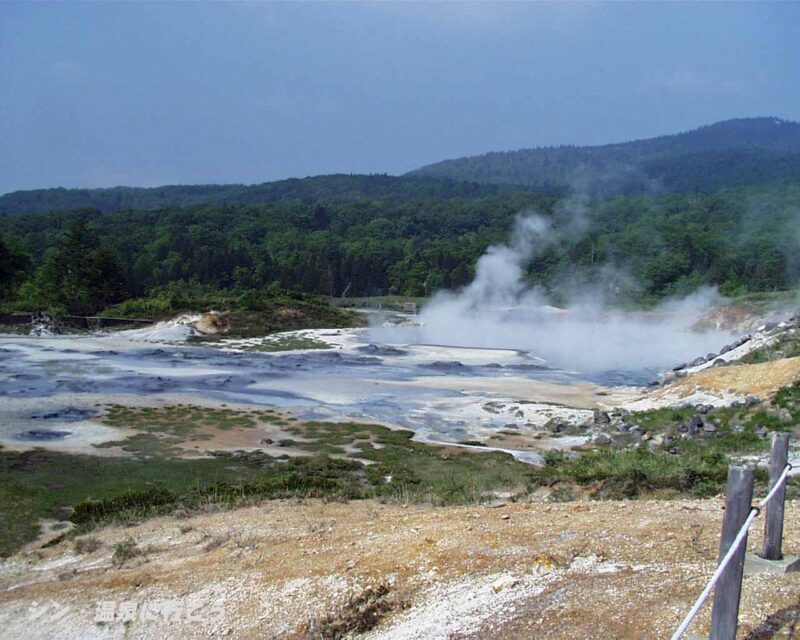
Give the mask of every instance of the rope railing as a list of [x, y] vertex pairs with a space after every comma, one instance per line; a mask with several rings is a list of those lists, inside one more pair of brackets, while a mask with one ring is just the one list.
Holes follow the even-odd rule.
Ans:
[[[671, 637], [671, 640], [679, 640], [687, 630], [731, 562], [740, 550], [740, 546], [747, 537], [749, 529], [753, 522], [781, 489], [784, 489], [791, 469], [800, 462], [800, 459], [796, 459], [791, 462], [786, 462], [778, 477], [771, 481], [771, 489], [761, 501], [750, 508], [749, 512], [734, 538], [705, 587], [686, 616]], [[775, 455], [775, 444], [773, 444], [773, 459]]]

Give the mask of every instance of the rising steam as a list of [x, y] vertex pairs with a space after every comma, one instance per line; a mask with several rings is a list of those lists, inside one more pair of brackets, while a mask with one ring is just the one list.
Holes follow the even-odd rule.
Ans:
[[557, 231], [546, 218], [533, 213], [518, 215], [509, 243], [490, 247], [478, 261], [474, 280], [460, 292], [439, 292], [423, 309], [419, 318], [422, 326], [398, 331], [377, 330], [376, 339], [468, 347], [505, 348], [523, 350], [543, 359], [551, 366], [588, 373], [664, 369], [708, 352], [716, 352], [731, 336], [725, 332], [693, 329], [702, 314], [719, 300], [715, 289], [706, 288], [680, 300], [670, 300], [649, 312], [627, 312], [610, 308], [603, 290], [582, 289], [559, 293], [572, 302], [565, 308], [554, 307], [542, 290], [526, 286], [524, 279], [525, 268], [542, 249], [562, 239], [565, 233], [575, 233], [574, 224]]

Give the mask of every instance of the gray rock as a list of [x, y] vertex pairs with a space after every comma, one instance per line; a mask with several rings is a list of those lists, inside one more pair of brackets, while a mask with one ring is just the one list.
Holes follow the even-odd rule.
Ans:
[[594, 410], [594, 424], [610, 424], [610, 418], [608, 413], [604, 411], [598, 410]]
[[752, 339], [752, 335], [750, 334], [745, 334], [745, 335], [741, 337], [732, 343], [732, 348], [736, 348], [746, 343]]
[[600, 445], [608, 445], [612, 443], [612, 439], [608, 435], [604, 434], [600, 434], [594, 438], [593, 443]]
[[555, 422], [548, 426], [553, 433], [561, 433], [565, 431], [569, 428], [568, 424], [561, 422]]
[[768, 435], [768, 431], [765, 426], [759, 425], [754, 429], [754, 433], [758, 438], [762, 439], [766, 439]]

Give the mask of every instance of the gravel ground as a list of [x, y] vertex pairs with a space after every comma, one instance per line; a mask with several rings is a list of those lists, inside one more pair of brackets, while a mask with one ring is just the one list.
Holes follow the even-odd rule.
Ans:
[[[276, 501], [235, 511], [200, 514], [189, 518], [165, 517], [126, 527], [110, 527], [93, 533], [99, 548], [79, 554], [72, 540], [47, 549], [29, 549], [0, 563], [0, 638], [196, 638], [221, 636], [235, 638], [313, 638], [343, 630], [340, 636], [376, 639], [500, 638], [668, 638], [713, 571], [723, 506], [721, 500], [540, 503], [444, 508], [379, 504], [368, 501], [347, 503]], [[747, 576], [741, 607], [740, 638], [793, 638], [792, 621], [800, 610], [800, 574]], [[800, 551], [799, 503], [787, 503], [786, 552]], [[710, 612], [706, 606], [690, 631], [695, 636], [707, 635]], [[362, 617], [378, 624], [362, 635], [352, 630]], [[128, 539], [136, 546], [123, 563], [120, 543]], [[759, 519], [749, 546], [757, 548], [761, 535]], [[781, 631], [766, 631], [770, 619]], [[374, 609], [363, 605], [373, 596]]]

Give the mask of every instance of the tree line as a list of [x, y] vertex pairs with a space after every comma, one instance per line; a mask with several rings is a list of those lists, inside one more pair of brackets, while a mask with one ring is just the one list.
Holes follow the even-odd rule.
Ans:
[[[221, 291], [248, 291], [273, 287], [336, 297], [393, 294], [423, 296], [469, 283], [477, 260], [489, 245], [505, 241], [518, 213], [531, 210], [552, 218], [562, 240], [543, 248], [527, 268], [528, 282], [548, 287], [558, 298], [575, 285], [602, 286], [628, 300], [646, 303], [669, 295], [685, 293], [702, 284], [716, 284], [727, 294], [780, 289], [796, 285], [799, 274], [796, 256], [800, 187], [730, 188], [711, 195], [681, 194], [599, 197], [564, 202], [557, 194], [508, 190], [467, 195], [460, 192], [399, 198], [395, 195], [306, 203], [295, 200], [253, 205], [211, 204], [146, 211], [119, 211], [107, 214], [94, 209], [0, 217], [0, 292], [7, 307], [57, 306], [75, 313], [92, 313], [127, 298], [140, 297], [180, 282]], [[585, 220], [581, 230], [569, 233], [577, 209]]]

